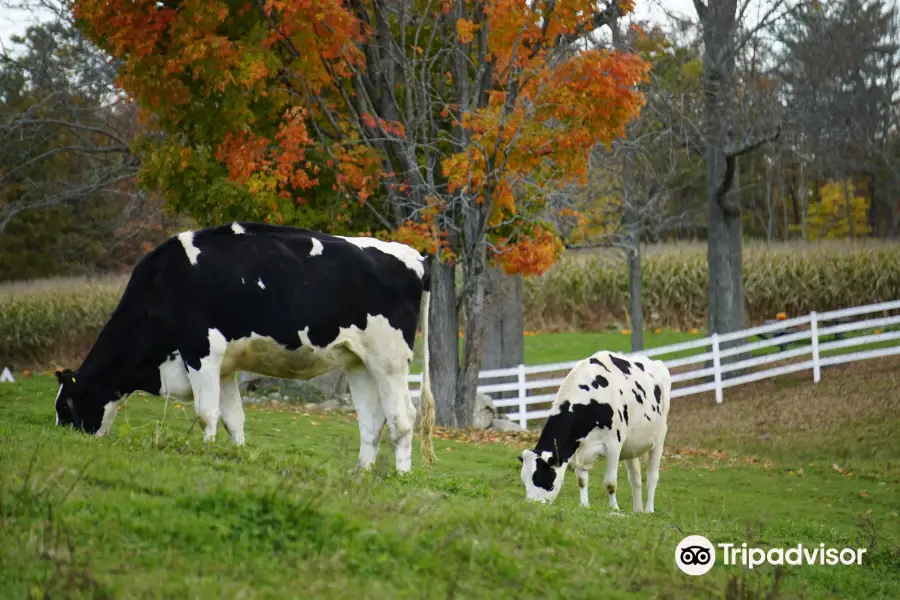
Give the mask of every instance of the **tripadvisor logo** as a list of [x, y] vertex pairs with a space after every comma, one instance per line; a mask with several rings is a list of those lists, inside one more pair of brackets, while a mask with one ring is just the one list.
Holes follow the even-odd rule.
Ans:
[[682, 540], [677, 546], [675, 552], [675, 561], [680, 570], [688, 575], [697, 576], [707, 573], [715, 563], [715, 547], [707, 538], [697, 535], [690, 535]]
[[732, 543], [721, 543], [714, 545], [705, 537], [697, 535], [690, 535], [682, 540], [675, 548], [675, 562], [681, 571], [692, 576], [702, 575], [710, 571], [716, 560], [716, 547], [720, 548], [722, 563], [727, 566], [741, 565], [750, 569], [764, 564], [797, 566], [804, 565], [861, 565], [863, 556], [868, 549], [862, 548], [826, 548], [824, 543], [808, 547], [801, 544], [787, 548], [771, 548], [767, 550], [762, 548], [750, 547], [745, 542], [738, 546]]

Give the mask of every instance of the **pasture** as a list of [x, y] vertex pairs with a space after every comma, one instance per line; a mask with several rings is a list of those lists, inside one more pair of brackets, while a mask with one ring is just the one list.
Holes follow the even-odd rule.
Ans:
[[[624, 468], [619, 469], [619, 515], [609, 514], [598, 468], [592, 472], [591, 509], [579, 507], [576, 480], [571, 472], [555, 505], [526, 505], [516, 456], [534, 435], [437, 429], [434, 472], [423, 471], [415, 440], [412, 473], [404, 478], [392, 473], [392, 455], [385, 440], [372, 473], [351, 475], [359, 443], [354, 413], [312, 413], [290, 403], [247, 405], [247, 447], [234, 449], [221, 427], [216, 444], [204, 448], [191, 407], [135, 394], [123, 405], [109, 437], [98, 439], [53, 427], [54, 379], [17, 373], [17, 384], [0, 384], [0, 586], [4, 597], [255, 598], [900, 598], [900, 448], [895, 439], [900, 426], [900, 360], [893, 358], [825, 369], [821, 383], [813, 387], [806, 373], [735, 388], [718, 407], [709, 394], [674, 400], [655, 513], [634, 515]], [[674, 547], [689, 534], [701, 534], [713, 541], [765, 547], [813, 546], [867, 548], [862, 565], [759, 567], [752, 569], [716, 565], [706, 576], [688, 577], [674, 566]]]

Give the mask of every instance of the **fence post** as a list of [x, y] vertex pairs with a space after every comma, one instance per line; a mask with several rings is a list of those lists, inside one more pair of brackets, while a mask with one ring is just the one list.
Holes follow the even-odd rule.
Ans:
[[810, 314], [811, 319], [810, 323], [812, 355], [813, 367], [814, 383], [818, 383], [821, 377], [820, 368], [819, 346], [817, 313], [813, 310]]
[[526, 382], [525, 364], [519, 364], [517, 376], [518, 384], [519, 414], [519, 424], [523, 429], [527, 429], [527, 420], [526, 416], [527, 408], [526, 399], [527, 395], [527, 391], [525, 386]]
[[713, 333], [712, 338], [713, 365], [714, 369], [715, 397], [717, 404], [721, 404], [723, 400], [722, 379], [720, 356], [719, 337], [717, 333]]

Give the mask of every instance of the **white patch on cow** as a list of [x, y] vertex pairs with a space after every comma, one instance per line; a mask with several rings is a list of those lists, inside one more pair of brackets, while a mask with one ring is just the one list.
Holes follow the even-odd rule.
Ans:
[[371, 237], [355, 237], [335, 236], [361, 248], [374, 248], [379, 250], [396, 258], [402, 262], [410, 269], [415, 272], [420, 279], [424, 276], [424, 257], [416, 250], [410, 246], [396, 242], [387, 242]]
[[243, 284], [247, 283], [245, 282], [245, 278], [242, 277], [241, 280], [242, 284]]
[[[532, 450], [523, 451], [521, 476], [526, 489], [526, 499], [552, 503], [561, 489], [567, 466], [571, 465], [578, 479], [582, 505], [588, 506], [587, 491], [588, 473], [599, 456], [605, 458], [606, 468], [603, 482], [609, 496], [610, 509], [618, 510], [616, 495], [618, 463], [624, 460], [632, 490], [635, 512], [643, 511], [639, 458], [648, 453], [647, 474], [648, 497], [647, 512], [653, 512], [655, 491], [659, 476], [659, 465], [667, 432], [667, 420], [670, 402], [671, 376], [664, 363], [644, 357], [631, 357], [605, 351], [600, 351], [576, 364], [562, 382], [544, 428], [562, 427], [552, 418], [560, 413], [563, 402], [569, 402], [569, 410], [596, 402], [610, 407], [590, 414], [589, 418], [605, 419], [607, 410], [612, 410], [611, 426], [594, 427], [583, 439], [568, 441], [580, 443], [574, 453], [553, 469], [557, 472], [551, 491], [535, 485], [533, 478], [538, 466], [538, 455]], [[628, 361], [630, 367], [627, 375], [612, 362], [611, 357]], [[545, 461], [555, 454], [545, 451], [540, 455]], [[552, 429], [553, 435], [565, 437], [565, 431]], [[660, 392], [660, 402], [656, 401], [656, 387]], [[634, 365], [638, 360], [645, 370]]]
[[94, 436], [101, 437], [107, 434], [111, 427], [115, 419], [117, 412], [117, 401], [110, 401], [104, 407], [104, 411], [100, 427]]
[[265, 289], [265, 285], [261, 278], [258, 278], [257, 284], [261, 289]]
[[[63, 387], [61, 384], [60, 386], [54, 402], [54, 406], [55, 408], [63, 391]], [[56, 425], [58, 426], [60, 422], [60, 420], [58, 410], [55, 410], [56, 416]]]
[[241, 234], [245, 234], [246, 232], [244, 228], [239, 224], [235, 222], [235, 223], [232, 224], [231, 228], [234, 233], [239, 235]]
[[174, 358], [168, 358], [158, 366], [160, 377], [160, 388], [159, 395], [163, 397], [170, 396], [185, 401], [191, 400], [193, 394], [190, 382], [185, 365], [179, 353], [175, 352]]
[[312, 238], [312, 248], [309, 255], [311, 257], [322, 255], [323, 251], [324, 251], [324, 247], [320, 240], [316, 239], [317, 238]]
[[208, 333], [209, 354], [200, 359], [200, 367], [196, 370], [187, 365], [187, 376], [190, 382], [194, 400], [194, 408], [203, 430], [204, 441], [209, 442], [215, 441], [217, 425], [220, 414], [219, 403], [223, 360], [228, 347], [228, 342], [222, 333], [216, 328], [209, 328]]
[[190, 230], [177, 234], [177, 237], [183, 246], [186, 254], [191, 264], [196, 265], [198, 261], [197, 261], [200, 251], [193, 243], [194, 232]]

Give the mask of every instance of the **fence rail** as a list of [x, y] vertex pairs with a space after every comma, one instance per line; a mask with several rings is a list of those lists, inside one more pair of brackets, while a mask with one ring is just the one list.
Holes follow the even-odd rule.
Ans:
[[[714, 334], [708, 337], [628, 354], [655, 358], [664, 362], [672, 371], [672, 398], [678, 398], [714, 391], [716, 403], [722, 403], [724, 390], [731, 387], [802, 371], [812, 370], [814, 383], [820, 382], [822, 367], [900, 354], [900, 314], [888, 314], [900, 310], [900, 300], [796, 317], [722, 335]], [[478, 391], [488, 395], [515, 392], [515, 397], [492, 398], [495, 405], [502, 414], [526, 428], [529, 421], [546, 418], [559, 386], [578, 361], [528, 366], [524, 365], [480, 372]], [[409, 376], [411, 395], [418, 398], [421, 373]], [[489, 381], [514, 377], [515, 381], [494, 384]], [[865, 315], [862, 320], [850, 320]], [[873, 344], [876, 348], [862, 349]], [[674, 354], [683, 356], [663, 358]]]

